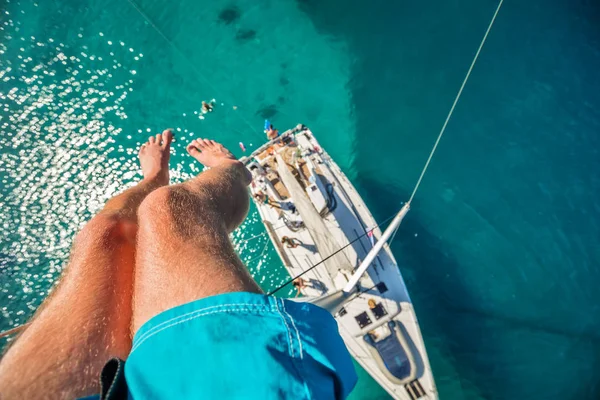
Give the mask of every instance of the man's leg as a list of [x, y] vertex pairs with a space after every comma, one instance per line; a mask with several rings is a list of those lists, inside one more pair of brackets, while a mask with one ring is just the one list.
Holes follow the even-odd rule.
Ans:
[[142, 146], [139, 156], [144, 178], [140, 183], [108, 201], [103, 210], [85, 225], [74, 241], [69, 264], [58, 286], [42, 306], [29, 326], [8, 351], [0, 364], [0, 395], [1, 399], [26, 398], [74, 398], [99, 392], [99, 373], [104, 363], [111, 357], [127, 358], [131, 347], [131, 331], [133, 275], [135, 259], [135, 240], [138, 206], [150, 192], [169, 183], [168, 162], [172, 132], [166, 131], [152, 138]]
[[221, 293], [241, 291], [260, 293], [260, 288], [254, 281], [237, 255], [229, 239], [229, 235], [246, 217], [249, 205], [249, 199], [246, 186], [250, 183], [250, 173], [224, 146], [211, 140], [198, 139], [192, 142], [187, 148], [189, 154], [210, 169], [188, 182], [158, 189], [149, 195], [140, 206], [137, 255], [135, 276], [133, 328], [134, 332], [145, 322], [166, 309], [198, 299]]

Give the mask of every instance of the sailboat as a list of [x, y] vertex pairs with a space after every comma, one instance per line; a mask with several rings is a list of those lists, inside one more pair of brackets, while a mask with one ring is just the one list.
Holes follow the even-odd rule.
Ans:
[[298, 125], [264, 144], [242, 160], [252, 174], [251, 194], [269, 236], [299, 295], [295, 300], [311, 302], [330, 311], [337, 322], [340, 333], [351, 355], [394, 399], [438, 399], [435, 383], [415, 312], [397, 263], [387, 243], [408, 211], [408, 204], [403, 207], [383, 233], [380, 229], [360, 195], [339, 167], [318, 142], [313, 133], [306, 126]]

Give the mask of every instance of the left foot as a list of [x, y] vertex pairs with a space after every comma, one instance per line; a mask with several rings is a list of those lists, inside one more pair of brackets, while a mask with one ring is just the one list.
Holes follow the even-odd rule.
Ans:
[[148, 141], [142, 145], [139, 154], [139, 158], [144, 179], [153, 180], [162, 185], [167, 185], [169, 182], [169, 169], [170, 145], [173, 139], [173, 134], [171, 130], [167, 129], [161, 134], [149, 137]]

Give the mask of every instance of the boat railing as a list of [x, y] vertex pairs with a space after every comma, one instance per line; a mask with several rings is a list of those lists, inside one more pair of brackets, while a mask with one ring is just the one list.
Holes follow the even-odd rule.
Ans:
[[301, 131], [306, 129], [305, 125], [299, 124], [295, 127], [287, 130], [274, 139], [270, 140], [255, 150], [248, 156], [245, 156], [239, 159], [245, 165], [249, 163], [252, 159], [266, 150], [274, 144], [281, 142], [283, 139], [293, 135]]

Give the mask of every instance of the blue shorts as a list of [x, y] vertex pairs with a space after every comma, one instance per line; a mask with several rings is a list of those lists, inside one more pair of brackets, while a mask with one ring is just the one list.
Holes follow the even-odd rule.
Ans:
[[141, 399], [151, 398], [172, 399], [324, 399], [345, 398], [353, 388], [357, 379], [350, 356], [339, 334], [336, 322], [327, 311], [308, 303], [298, 303], [270, 296], [247, 293], [229, 293], [202, 299], [170, 309], [154, 317], [143, 325], [135, 335], [132, 350], [126, 362], [111, 360], [102, 374], [102, 398], [127, 397]]

